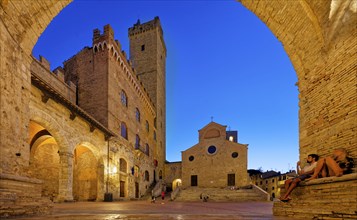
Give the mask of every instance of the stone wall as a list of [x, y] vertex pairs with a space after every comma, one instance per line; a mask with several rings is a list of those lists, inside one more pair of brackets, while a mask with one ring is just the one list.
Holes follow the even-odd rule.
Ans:
[[48, 214], [52, 212], [53, 203], [46, 197], [41, 197], [41, 189], [42, 181], [34, 178], [22, 177], [17, 175], [5, 174], [0, 174], [1, 181], [0, 182], [0, 189], [2, 189], [0, 192], [0, 218], [12, 216], [27, 215], [44, 215]]
[[[357, 88], [357, 62], [357, 14], [355, 1], [351, 0], [341, 1], [326, 1], [322, 0], [310, 1], [303, 0], [295, 1], [260, 1], [240, 0], [241, 3], [259, 17], [282, 43], [296, 71], [298, 79], [297, 85], [299, 90], [299, 149], [301, 162], [309, 153], [315, 153], [321, 156], [331, 155], [333, 149], [341, 147], [346, 148], [353, 158], [357, 158]], [[326, 197], [324, 201], [327, 204], [336, 204], [332, 206], [326, 206], [316, 207], [316, 211], [322, 213], [333, 210], [339, 211], [338, 201], [348, 200], [356, 202], [356, 197], [351, 194], [346, 194], [345, 190], [355, 186], [354, 182], [348, 181], [340, 184], [345, 187], [338, 187], [334, 189], [334, 197]], [[295, 203], [290, 203], [291, 208], [286, 210], [285, 215], [293, 215], [295, 209], [310, 210], [308, 205], [301, 206]], [[310, 190], [306, 190], [306, 196], [301, 200], [307, 202], [313, 195]], [[346, 209], [355, 210], [353, 203], [344, 203]], [[330, 193], [328, 188], [321, 186], [320, 192]]]
[[56, 68], [53, 72], [50, 68], [50, 63], [44, 57], [40, 56], [40, 60], [38, 60], [34, 58], [32, 63], [31, 64], [31, 73], [33, 74], [37, 74], [39, 78], [40, 78], [47, 84], [60, 93], [61, 95], [74, 104], [76, 104], [76, 90], [77, 90], [76, 86], [73, 82], [69, 81], [65, 82], [64, 75], [64, 70], [60, 67]]
[[[278, 216], [287, 216], [296, 217], [304, 219], [357, 219], [357, 172], [339, 177], [331, 177], [318, 179], [303, 183], [293, 191], [291, 195], [292, 199], [288, 202], [279, 202], [281, 201], [274, 202], [273, 213]], [[282, 186], [282, 194], [286, 191]]]
[[[2, 193], [10, 196], [11, 200], [7, 200], [7, 196], [0, 196], [1, 210], [1, 216], [12, 215], [49, 213], [51, 206], [48, 199], [41, 199], [41, 184], [29, 178], [28, 170], [30, 153], [29, 146], [27, 141], [29, 132], [28, 127], [30, 119], [30, 111], [29, 105], [31, 93], [31, 81], [30, 66], [32, 62], [31, 52], [40, 35], [51, 21], [70, 1], [66, 0], [56, 2], [35, 0], [36, 1], [0, 1], [0, 92], [0, 176], [0, 188]], [[17, 156], [20, 152], [22, 156]]]

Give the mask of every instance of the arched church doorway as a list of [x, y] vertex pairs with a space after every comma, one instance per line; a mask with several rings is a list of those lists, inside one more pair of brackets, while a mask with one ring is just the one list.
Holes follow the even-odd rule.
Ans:
[[60, 163], [59, 165], [60, 158], [58, 152], [59, 150], [58, 145], [55, 139], [46, 128], [37, 123], [33, 121], [30, 121], [29, 128], [29, 136], [30, 156], [29, 169], [32, 177], [39, 179], [43, 181], [42, 190], [42, 196], [48, 197], [53, 201], [57, 197], [59, 190], [59, 181]]
[[98, 162], [92, 151], [88, 148], [84, 146], [80, 145], [75, 148], [74, 152], [73, 173], [73, 196], [74, 200], [79, 201], [95, 201], [97, 198], [97, 192], [98, 176], [97, 172]]
[[174, 190], [182, 185], [182, 180], [180, 179], [175, 179], [172, 183], [172, 191], [176, 191]]

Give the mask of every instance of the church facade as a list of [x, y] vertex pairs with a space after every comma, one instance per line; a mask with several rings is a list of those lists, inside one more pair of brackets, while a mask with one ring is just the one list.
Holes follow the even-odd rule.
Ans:
[[226, 131], [226, 126], [214, 122], [212, 122], [199, 130], [199, 141], [197, 144], [182, 152], [182, 187], [196, 186], [201, 187], [214, 188], [232, 186], [243, 186], [248, 184], [247, 164], [248, 144], [242, 144], [238, 143], [238, 138], [237, 131]]

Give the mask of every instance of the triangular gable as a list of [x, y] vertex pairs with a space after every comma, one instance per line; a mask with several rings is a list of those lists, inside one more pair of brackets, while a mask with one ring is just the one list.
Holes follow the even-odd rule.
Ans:
[[199, 142], [203, 141], [204, 139], [219, 138], [225, 139], [226, 137], [226, 127], [228, 126], [224, 126], [220, 124], [213, 122], [208, 123], [206, 126], [199, 130]]

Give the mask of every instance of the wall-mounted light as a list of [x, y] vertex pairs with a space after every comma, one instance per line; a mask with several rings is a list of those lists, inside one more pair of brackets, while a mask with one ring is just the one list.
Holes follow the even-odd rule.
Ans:
[[112, 170], [113, 175], [114, 174], [117, 173], [117, 167], [115, 165]]

